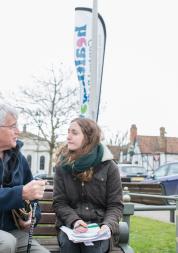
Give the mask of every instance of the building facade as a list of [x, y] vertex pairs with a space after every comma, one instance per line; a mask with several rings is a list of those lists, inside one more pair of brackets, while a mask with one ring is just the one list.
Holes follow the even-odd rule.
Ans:
[[[129, 163], [136, 164], [144, 166], [147, 170], [151, 172], [159, 166], [167, 162], [174, 161], [178, 161], [178, 138], [174, 137], [167, 137], [166, 132], [164, 127], [161, 127], [159, 136], [138, 135], [136, 125], [132, 125], [130, 129], [130, 138], [129, 143], [123, 146], [111, 145], [107, 145], [113, 154], [115, 161], [119, 163]], [[49, 158], [50, 160], [49, 151], [49, 146], [47, 141], [37, 135], [27, 132], [25, 126], [23, 130], [20, 134], [19, 138], [24, 144], [22, 152], [27, 159], [33, 175], [38, 174], [48, 174], [49, 166]]]
[[49, 146], [47, 141], [46, 141], [42, 138], [38, 136], [26, 131], [26, 127], [24, 127], [22, 132], [20, 134], [19, 138], [24, 144], [22, 148], [22, 152], [27, 159], [28, 162], [33, 175], [40, 174], [48, 174], [49, 164]]
[[128, 149], [128, 155], [127, 160], [134, 164], [137, 163], [135, 164], [143, 165], [148, 171], [152, 171], [161, 165], [168, 162], [174, 161], [178, 161], [178, 138], [174, 137], [168, 137], [166, 136], [166, 132], [164, 127], [160, 127], [160, 132], [159, 136], [154, 136], [138, 135], [136, 125], [132, 125], [130, 129], [130, 141]]

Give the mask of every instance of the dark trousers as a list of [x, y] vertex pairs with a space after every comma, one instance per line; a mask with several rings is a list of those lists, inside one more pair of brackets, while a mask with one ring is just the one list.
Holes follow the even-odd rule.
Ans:
[[104, 253], [108, 252], [109, 246], [109, 239], [107, 240], [93, 242], [94, 244], [94, 246], [85, 246], [85, 244], [83, 243], [74, 243], [68, 239], [67, 235], [63, 232], [61, 231], [58, 235], [58, 242], [60, 246], [61, 250], [60, 252], [63, 253], [99, 253]]

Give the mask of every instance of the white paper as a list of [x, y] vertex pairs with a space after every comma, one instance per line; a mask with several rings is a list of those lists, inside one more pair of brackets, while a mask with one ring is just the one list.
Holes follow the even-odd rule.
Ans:
[[75, 243], [81, 243], [81, 242], [85, 243], [86, 246], [93, 245], [92, 241], [104, 240], [108, 239], [111, 237], [111, 233], [110, 230], [105, 231], [98, 233], [100, 229], [98, 225], [98, 228], [95, 223], [94, 224], [90, 224], [88, 228], [87, 232], [81, 233], [77, 233], [73, 230], [65, 226], [61, 226], [60, 228], [63, 232], [67, 234], [68, 238]]

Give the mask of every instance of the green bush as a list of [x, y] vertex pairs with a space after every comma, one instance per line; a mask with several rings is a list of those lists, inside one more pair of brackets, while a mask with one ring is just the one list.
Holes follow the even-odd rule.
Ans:
[[132, 216], [131, 218], [130, 227], [130, 244], [132, 248], [133, 248], [135, 253], [175, 253], [176, 251], [176, 228], [175, 224], [167, 223], [159, 221], [153, 220], [153, 219], [136, 216]]

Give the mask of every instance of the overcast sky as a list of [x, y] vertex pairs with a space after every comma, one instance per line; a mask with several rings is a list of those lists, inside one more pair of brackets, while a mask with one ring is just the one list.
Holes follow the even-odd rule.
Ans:
[[[178, 104], [178, 17], [178, 0], [127, 0], [122, 1], [112, 0], [98, 0], [98, 9], [105, 22], [107, 35], [105, 61], [104, 66], [101, 99], [103, 105], [100, 111], [99, 120], [99, 124], [109, 133], [119, 131], [124, 133], [130, 128], [131, 124], [136, 124], [138, 129], [138, 134], [151, 135], [159, 135], [159, 129], [162, 125], [166, 128], [167, 136], [178, 136], [178, 118], [177, 114]], [[4, 1], [0, 1], [0, 29], [1, 33], [0, 48], [0, 66], [1, 70], [0, 79], [0, 87], [2, 91], [7, 91], [12, 90], [21, 85], [32, 85], [32, 76], [39, 74], [52, 64], [57, 64], [61, 62], [68, 67], [74, 69], [74, 45], [73, 41], [74, 35], [74, 8], [80, 6], [92, 7], [92, 1], [82, 0], [15, 0], [8, 0]], [[72, 81], [76, 85], [75, 74]]]

